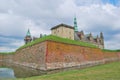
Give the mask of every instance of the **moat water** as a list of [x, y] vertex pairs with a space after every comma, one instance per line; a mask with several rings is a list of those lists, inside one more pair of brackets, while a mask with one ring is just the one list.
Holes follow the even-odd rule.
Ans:
[[0, 62], [0, 80], [3, 78], [5, 79], [6, 78], [23, 78], [35, 76], [38, 76], [46, 74], [46, 72], [38, 70], [31, 68], [18, 65], [8, 64], [7, 62], [7, 64], [3, 62]]

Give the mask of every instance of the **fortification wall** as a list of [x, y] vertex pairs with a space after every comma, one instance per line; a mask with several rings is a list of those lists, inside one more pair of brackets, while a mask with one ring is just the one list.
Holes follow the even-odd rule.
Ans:
[[0, 54], [0, 61], [4, 60], [3, 59], [2, 54]]
[[14, 54], [0, 54], [0, 66], [4, 66], [3, 63], [4, 65], [7, 61], [7, 63], [13, 62], [12, 59], [13, 61]]
[[0, 56], [0, 67], [2, 65], [3, 57], [1, 53]]
[[[102, 64], [108, 63], [109, 62], [116, 61], [120, 60], [120, 52], [104, 52], [100, 50], [102, 49], [96, 48], [92, 48], [80, 46], [69, 44], [62, 43], [51, 41], [47, 41], [37, 44], [33, 45], [23, 49], [17, 50], [15, 54], [11, 55], [0, 55], [0, 60], [1, 60], [14, 63], [15, 64], [21, 65], [38, 69], [43, 70], [48, 70], [59, 69], [73, 67], [81, 68], [86, 67]], [[0, 63], [1, 65], [1, 61]]]
[[112, 52], [105, 52], [101, 51], [101, 49], [96, 48], [92, 48], [79, 46], [67, 44], [50, 41], [47, 41], [47, 49], [46, 56], [47, 54], [46, 59], [46, 63], [48, 71], [50, 69], [66, 68], [67, 67], [74, 67], [76, 66], [80, 68], [83, 67], [87, 67], [96, 65], [100, 64], [104, 64], [112, 61], [118, 61], [120, 58], [120, 53]]
[[41, 42], [41, 43], [31, 46], [28, 47], [17, 51], [16, 52], [15, 56], [14, 54], [14, 59], [12, 60], [16, 61], [13, 63], [17, 64], [30, 67], [38, 69], [45, 70], [46, 69], [45, 60], [46, 46], [46, 42]]

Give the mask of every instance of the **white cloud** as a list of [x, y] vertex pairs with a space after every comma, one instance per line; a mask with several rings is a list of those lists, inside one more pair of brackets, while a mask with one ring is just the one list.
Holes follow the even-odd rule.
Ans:
[[14, 48], [11, 48], [6, 46], [7, 47], [0, 47], [0, 52], [7, 52], [12, 51], [10, 52], [15, 51]]
[[9, 45], [14, 46], [18, 48], [23, 45], [24, 45], [24, 41], [18, 40], [14, 40], [14, 41], [9, 44]]
[[120, 49], [120, 45], [119, 43], [118, 45], [119, 41], [113, 41], [116, 39], [109, 41], [105, 41], [105, 45], [106, 49], [112, 49], [112, 50], [116, 49]]
[[[73, 25], [73, 18], [75, 15], [76, 14], [78, 22], [79, 30], [84, 30], [87, 34], [87, 32], [91, 32], [96, 35], [100, 33], [102, 30], [105, 35], [106, 48], [109, 48], [111, 49], [114, 48], [110, 46], [113, 44], [117, 44], [113, 47], [116, 48], [119, 48], [118, 39], [115, 35], [120, 33], [118, 30], [120, 29], [120, 15], [119, 17], [120, 11], [120, 7], [107, 3], [105, 4], [101, 1], [103, 0], [56, 0], [58, 1], [52, 0], [9, 0], [0, 0], [0, 35], [11, 36], [20, 37], [24, 37], [25, 36], [28, 28], [30, 29], [32, 36], [36, 36], [39, 37], [40, 33], [46, 34], [50, 34], [50, 28], [58, 24], [63, 23]], [[16, 44], [18, 43], [18, 39], [16, 42], [15, 39], [15, 43], [11, 42], [9, 42], [9, 40], [6, 41], [10, 43], [10, 45], [17, 47], [21, 45], [20, 44], [23, 44], [23, 41], [20, 40], [19, 44]], [[5, 45], [4, 48], [4, 50], [7, 50], [9, 47]], [[109, 37], [113, 38], [114, 36], [114, 39], [110, 39]], [[3, 49], [3, 48], [0, 48], [1, 49]]]
[[[22, 16], [8, 14], [4, 13], [5, 14], [1, 13], [0, 14], [0, 34], [5, 35], [11, 35], [15, 36], [16, 34], [16, 36], [21, 35], [23, 35], [23, 32], [21, 31], [24, 31], [24, 28], [23, 25], [24, 27], [23, 23], [25, 20], [25, 18], [21, 17]], [[19, 32], [18, 33], [18, 31], [19, 31]]]
[[95, 4], [103, 4], [102, 1], [103, 0], [75, 0], [76, 4], [78, 4], [78, 6], [89, 6]]
[[[117, 17], [119, 16], [118, 13], [118, 8], [113, 6], [109, 4], [110, 5], [106, 4], [107, 5], [92, 5], [88, 7], [87, 6], [81, 7], [79, 7], [78, 13], [79, 17], [78, 20], [79, 18], [79, 23], [78, 24], [82, 26], [79, 28], [85, 29], [89, 30], [87, 29], [93, 29], [94, 31], [94, 27], [96, 29], [95, 27], [100, 28], [101, 27], [102, 27], [104, 31], [106, 27], [106, 29], [109, 28], [114, 29], [115, 25], [114, 24], [116, 23], [116, 19], [120, 19]], [[120, 25], [118, 24], [120, 23], [116, 24], [116, 25]], [[97, 26], [98, 24], [98, 27]]]
[[106, 48], [111, 49], [120, 49], [120, 43], [119, 45], [120, 39], [120, 33], [119, 33], [117, 34], [116, 34], [112, 36], [111, 35], [111, 39], [106, 41], [105, 40], [105, 44]]

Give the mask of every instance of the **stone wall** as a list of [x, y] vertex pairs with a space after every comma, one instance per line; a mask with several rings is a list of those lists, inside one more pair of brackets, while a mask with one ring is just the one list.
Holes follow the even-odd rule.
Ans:
[[0, 61], [4, 60], [3, 59], [3, 57], [1, 53], [0, 55]]
[[[72, 26], [64, 25], [66, 24], [62, 24], [58, 25], [58, 27], [51, 30], [53, 36], [54, 35], [59, 36], [59, 37], [66, 38], [74, 40], [74, 28]], [[67, 27], [66, 28], [66, 26], [67, 26]], [[71, 27], [72, 27], [72, 28], [71, 29]]]
[[20, 50], [16, 51], [16, 55], [15, 53], [14, 58], [15, 64], [20, 64], [21, 65], [30, 67], [38, 69], [45, 70], [46, 69], [45, 60], [46, 46], [46, 42], [42, 42], [42, 43], [37, 44], [33, 46], [28, 47]]
[[12, 62], [12, 63], [20, 65], [34, 68], [42, 70], [47, 70], [60, 69], [65, 68], [76, 67], [80, 68], [92, 66], [96, 65], [103, 64], [114, 61], [116, 61], [120, 60], [120, 52], [103, 52], [101, 49], [97, 48], [92, 48], [80, 46], [68, 44], [62, 43], [51, 41], [45, 41], [38, 44], [36, 44], [20, 50], [17, 50], [15, 54], [11, 55], [0, 55], [0, 60], [6, 61], [8, 62]]

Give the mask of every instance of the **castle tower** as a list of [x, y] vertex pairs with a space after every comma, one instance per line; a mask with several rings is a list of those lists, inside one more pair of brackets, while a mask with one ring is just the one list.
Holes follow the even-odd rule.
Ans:
[[77, 32], [78, 32], [77, 20], [75, 16], [74, 18], [74, 31]]
[[99, 36], [97, 34], [96, 41], [98, 45], [99, 43]]
[[28, 29], [27, 33], [24, 39], [25, 43], [26, 44], [32, 41], [31, 34], [30, 35], [30, 30]]
[[82, 41], [83, 39], [84, 41], [84, 33], [82, 29], [80, 37]]
[[90, 31], [89, 38], [90, 42], [93, 42], [93, 37], [91, 32]]
[[104, 37], [102, 32], [100, 32], [100, 43], [102, 46], [103, 49], [104, 47]]

